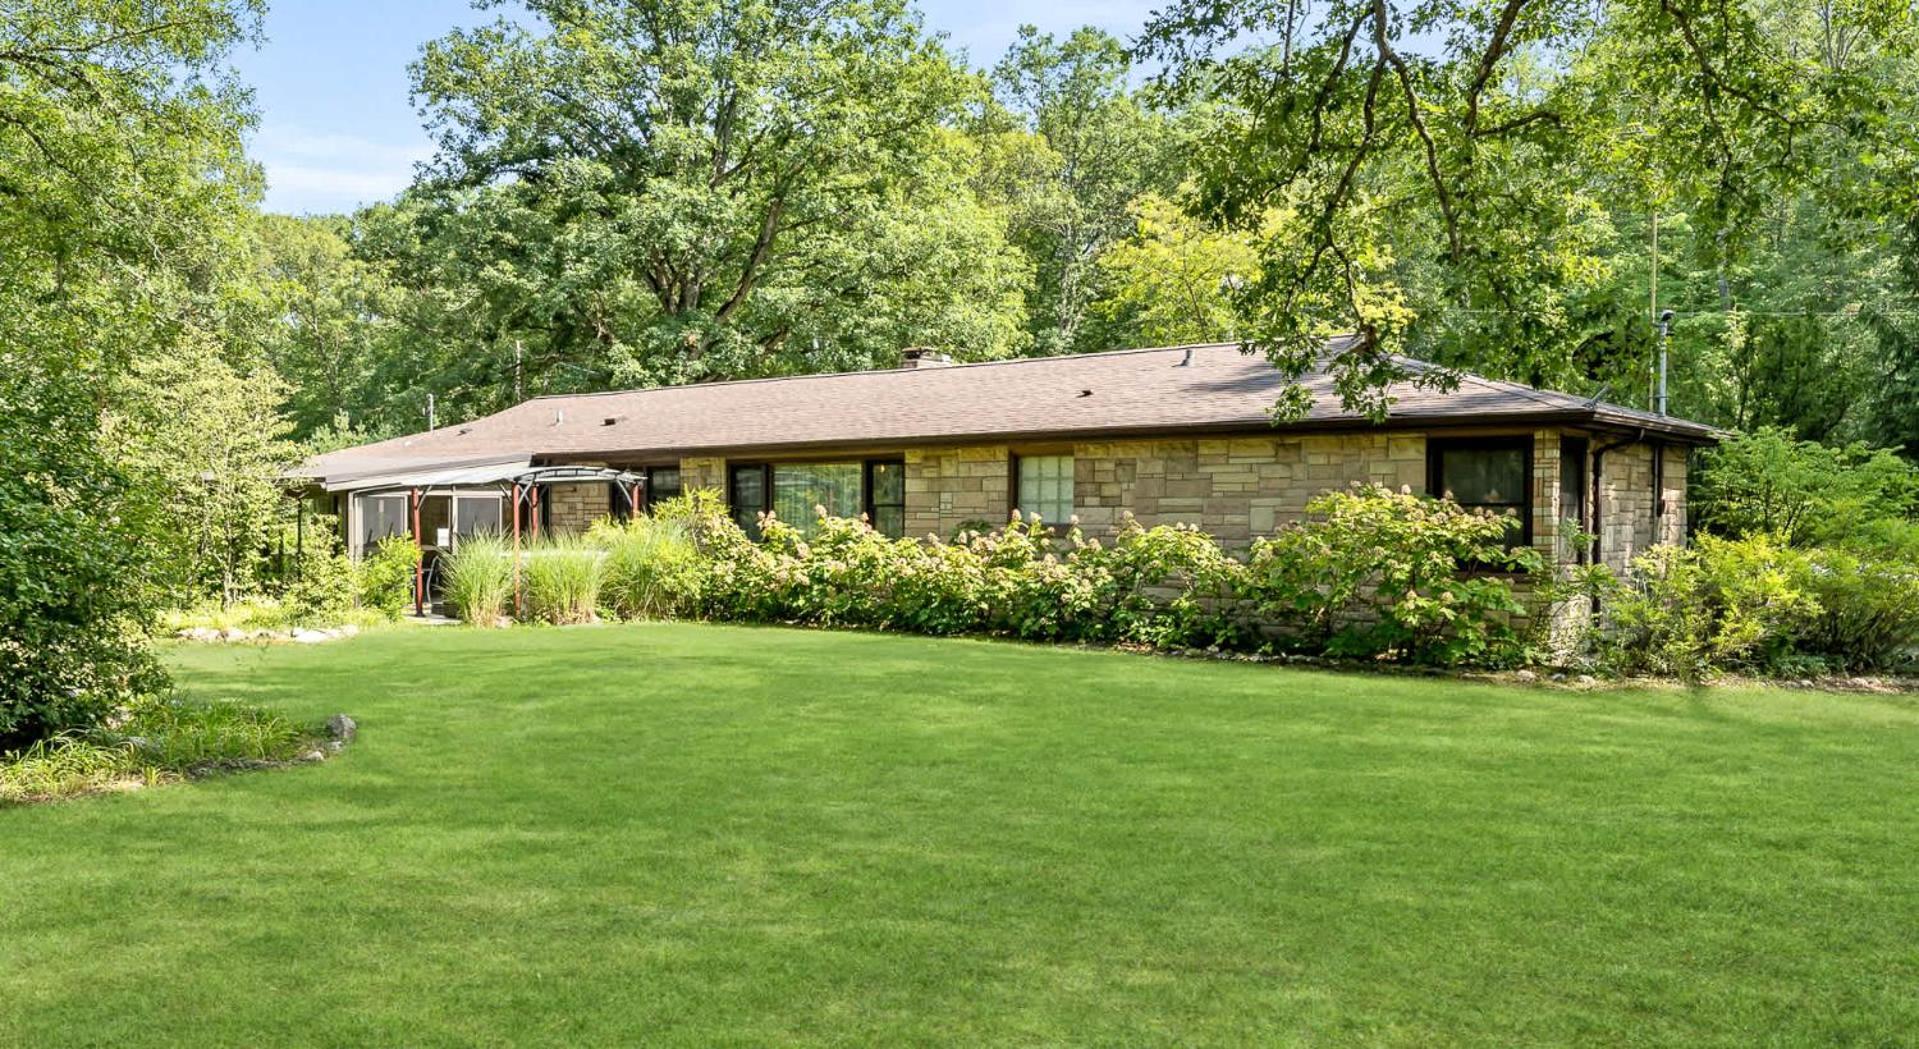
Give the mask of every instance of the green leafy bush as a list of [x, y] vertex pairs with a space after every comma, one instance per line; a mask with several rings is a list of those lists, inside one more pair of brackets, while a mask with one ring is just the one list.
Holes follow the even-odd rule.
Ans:
[[396, 620], [413, 606], [416, 571], [421, 559], [421, 552], [412, 539], [402, 536], [391, 536], [379, 542], [372, 553], [363, 557], [356, 570], [357, 601], [360, 607], [376, 611]]
[[522, 561], [525, 615], [532, 620], [562, 625], [595, 621], [602, 576], [602, 552], [582, 536], [559, 534], [536, 541], [525, 549]]
[[1626, 584], [1610, 603], [1602, 651], [1607, 664], [1623, 672], [1666, 674], [1694, 680], [1724, 669], [1752, 670], [1807, 669], [1794, 643], [1822, 611], [1812, 590], [1813, 570], [1807, 555], [1766, 537], [1730, 540], [1704, 534], [1689, 548], [1658, 547], [1635, 559]]
[[1349, 657], [1386, 658], [1441, 665], [1513, 663], [1525, 654], [1524, 634], [1512, 624], [1528, 610], [1515, 593], [1512, 573], [1540, 570], [1540, 556], [1529, 548], [1507, 549], [1502, 540], [1517, 522], [1443, 501], [1367, 484], [1326, 494], [1307, 503], [1308, 520], [1282, 528], [1274, 537], [1255, 541], [1245, 591], [1258, 615], [1289, 647]]
[[1809, 590], [1819, 609], [1797, 638], [1798, 649], [1821, 662], [1830, 670], [1851, 673], [1908, 669], [1919, 663], [1919, 560], [1908, 560], [1830, 549], [1809, 551]]
[[1791, 545], [1838, 544], [1851, 545], [1879, 534], [1888, 522], [1910, 524], [1919, 514], [1919, 467], [1886, 449], [1874, 449], [1860, 443], [1839, 447], [1798, 440], [1785, 430], [1766, 428], [1752, 434], [1734, 435], [1702, 454], [1702, 466], [1694, 494], [1695, 518], [1708, 529], [1730, 536], [1770, 535], [1782, 538]]
[[625, 523], [602, 521], [588, 531], [588, 542], [605, 550], [600, 595], [602, 606], [621, 619], [671, 617], [697, 608], [704, 574], [702, 560], [683, 522], [637, 514]]

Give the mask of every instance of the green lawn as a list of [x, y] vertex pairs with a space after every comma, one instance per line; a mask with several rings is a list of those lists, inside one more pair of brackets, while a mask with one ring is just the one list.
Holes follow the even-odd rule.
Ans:
[[309, 719], [344, 710], [362, 720], [362, 740], [332, 763], [0, 812], [0, 1044], [29, 1046], [1022, 1044], [1177, 1045], [1912, 1045], [1919, 1031], [1919, 701], [1756, 691], [1576, 694], [946, 640], [684, 625], [565, 629], [401, 630], [323, 646], [178, 648], [169, 657], [187, 691], [269, 704]]

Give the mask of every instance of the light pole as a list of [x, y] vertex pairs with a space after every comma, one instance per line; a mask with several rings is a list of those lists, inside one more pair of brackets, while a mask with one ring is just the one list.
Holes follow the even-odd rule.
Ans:
[[1657, 321], [1659, 334], [1657, 388], [1655, 403], [1656, 414], [1663, 416], [1667, 415], [1668, 399], [1667, 386], [1668, 352], [1671, 322], [1674, 316], [1674, 311], [1667, 309], [1660, 313]]

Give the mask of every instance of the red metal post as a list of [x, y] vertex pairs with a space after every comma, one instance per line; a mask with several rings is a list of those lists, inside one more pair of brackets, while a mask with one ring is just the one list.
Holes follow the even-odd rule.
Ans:
[[529, 522], [531, 539], [538, 540], [540, 532], [540, 488], [537, 484], [529, 486], [530, 506], [530, 517]]
[[416, 545], [416, 552], [419, 556], [416, 562], [415, 594], [416, 616], [424, 615], [424, 555], [421, 510], [422, 497], [418, 488], [410, 490], [413, 535]]
[[521, 538], [520, 504], [521, 500], [521, 487], [516, 481], [512, 487], [512, 503], [511, 512], [513, 523], [513, 590], [515, 619], [520, 618], [521, 612], [520, 552]]

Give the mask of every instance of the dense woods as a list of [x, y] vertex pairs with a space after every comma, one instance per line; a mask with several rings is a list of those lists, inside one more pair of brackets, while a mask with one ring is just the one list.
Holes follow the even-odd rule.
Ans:
[[1362, 335], [1335, 362], [1349, 403], [1379, 413], [1398, 353], [1649, 408], [1661, 310], [1671, 309], [1672, 412], [1792, 442], [1919, 449], [1919, 26], [1904, 2], [1707, 0], [1179, 1], [1125, 41], [1090, 27], [1059, 36], [1026, 29], [1005, 55], [962, 61], [904, 0], [525, 0], [493, 23], [428, 42], [411, 70], [414, 101], [437, 149], [405, 193], [347, 216], [263, 215], [259, 173], [243, 151], [251, 103], [228, 58], [257, 38], [262, 0], [0, 0], [0, 741], [83, 720], [149, 674], [136, 639], [154, 608], [250, 592], [287, 521], [274, 475], [303, 450], [424, 428], [430, 395], [444, 424], [536, 394], [893, 365], [904, 348], [931, 345], [964, 360], [1232, 339], [1296, 374], [1336, 331]]

